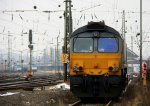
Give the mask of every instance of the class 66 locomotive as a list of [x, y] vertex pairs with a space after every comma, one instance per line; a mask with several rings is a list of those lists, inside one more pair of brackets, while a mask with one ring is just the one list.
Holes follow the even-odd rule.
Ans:
[[120, 95], [124, 89], [127, 83], [127, 76], [126, 49], [126, 45], [124, 40], [120, 34], [114, 29], [106, 25], [105, 25], [104, 21], [100, 22], [90, 22], [86, 25], [74, 31], [70, 37], [70, 70], [70, 88], [73, 93], [74, 94], [78, 97], [82, 98], [93, 97], [116, 97], [120, 96]]

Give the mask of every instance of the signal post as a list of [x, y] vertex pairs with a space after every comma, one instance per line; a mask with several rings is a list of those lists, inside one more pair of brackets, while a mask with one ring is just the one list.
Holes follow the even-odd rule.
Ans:
[[142, 73], [143, 85], [146, 89], [147, 87], [147, 65], [148, 64], [144, 63], [142, 65]]
[[30, 69], [29, 69], [27, 78], [31, 78], [33, 74], [32, 67], [32, 52], [33, 48], [32, 41], [32, 30], [29, 30], [29, 45], [28, 46], [30, 50], [30, 63], [29, 61], [30, 65]]

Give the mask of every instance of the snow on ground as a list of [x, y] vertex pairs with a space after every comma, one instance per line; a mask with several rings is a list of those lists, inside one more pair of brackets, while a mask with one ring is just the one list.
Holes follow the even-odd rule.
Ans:
[[66, 90], [70, 89], [70, 86], [69, 85], [65, 83], [63, 83], [53, 86], [49, 87], [49, 89], [61, 89]]
[[8, 96], [16, 94], [19, 94], [21, 92], [17, 92], [11, 93], [12, 92], [8, 92], [4, 94], [0, 94], [0, 96]]

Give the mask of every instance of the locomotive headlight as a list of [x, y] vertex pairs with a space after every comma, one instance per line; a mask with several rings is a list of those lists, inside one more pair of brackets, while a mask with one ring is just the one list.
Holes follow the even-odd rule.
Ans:
[[119, 69], [119, 67], [118, 66], [114, 66], [113, 71], [118, 71]]
[[107, 69], [109, 69], [109, 71], [113, 71], [113, 67], [111, 66]]
[[83, 67], [82, 66], [76, 67], [78, 66], [74, 66], [73, 69], [73, 71], [77, 71], [76, 72], [78, 71], [82, 72], [83, 71]]
[[83, 67], [81, 66], [77, 69], [79, 69], [79, 71], [83, 71]]
[[78, 71], [78, 67], [76, 66], [74, 66], [73, 69], [73, 71]]

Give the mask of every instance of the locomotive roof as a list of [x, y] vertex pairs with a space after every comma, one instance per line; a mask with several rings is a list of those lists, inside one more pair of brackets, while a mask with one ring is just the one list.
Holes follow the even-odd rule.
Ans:
[[80, 33], [88, 31], [103, 31], [101, 32], [105, 31], [107, 32], [114, 33], [116, 35], [120, 36], [121, 37], [118, 31], [117, 31], [113, 28], [106, 25], [105, 24], [104, 22], [89, 22], [88, 24], [84, 26], [79, 28], [72, 33], [71, 37], [75, 36]]

